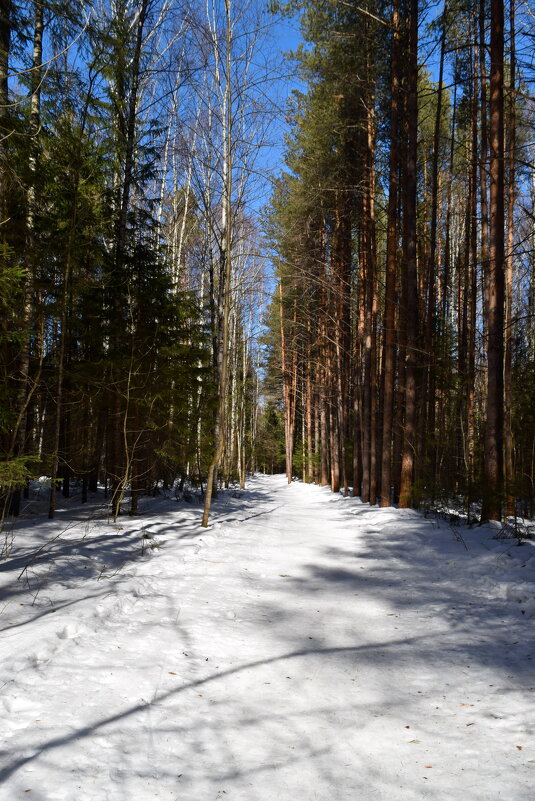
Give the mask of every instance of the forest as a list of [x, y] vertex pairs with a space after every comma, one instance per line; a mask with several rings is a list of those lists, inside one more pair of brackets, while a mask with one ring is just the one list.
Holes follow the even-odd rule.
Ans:
[[533, 797], [535, 694], [535, 0], [126, 0], [0, 0], [0, 801], [490, 801], [526, 801]]
[[[104, 493], [115, 519], [122, 509], [136, 515], [140, 496], [168, 489], [201, 488], [206, 527], [212, 498], [220, 486], [242, 485], [254, 471], [282, 472], [380, 506], [455, 510], [472, 521], [535, 516], [535, 182], [533, 25], [535, 12], [531, 1], [291, 0], [287, 3], [226, 0], [187, 4], [177, 0], [0, 0], [0, 493], [3, 519], [19, 516], [33, 478], [49, 478], [48, 515], [54, 517], [59, 495]], [[282, 56], [276, 33], [282, 19], [299, 26], [301, 39]]]

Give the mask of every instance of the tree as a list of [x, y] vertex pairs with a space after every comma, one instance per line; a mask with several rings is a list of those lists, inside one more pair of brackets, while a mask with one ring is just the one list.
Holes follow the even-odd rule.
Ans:
[[488, 287], [488, 344], [487, 349], [488, 377], [485, 444], [485, 477], [487, 485], [482, 516], [494, 520], [500, 520], [503, 489], [503, 480], [504, 364], [504, 192], [504, 57], [503, 53], [504, 13], [502, 0], [491, 0], [491, 29], [490, 124], [489, 134], [490, 148], [489, 264]]

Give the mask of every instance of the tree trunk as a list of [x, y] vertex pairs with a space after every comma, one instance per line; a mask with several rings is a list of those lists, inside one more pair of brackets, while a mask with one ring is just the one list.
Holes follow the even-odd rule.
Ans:
[[425, 434], [427, 438], [425, 444], [425, 466], [429, 473], [429, 481], [432, 493], [434, 493], [436, 478], [436, 452], [435, 429], [436, 412], [435, 405], [435, 357], [436, 310], [437, 250], [438, 190], [440, 147], [440, 135], [443, 99], [443, 80], [446, 34], [448, 19], [447, 2], [444, 2], [440, 48], [437, 104], [433, 140], [430, 234], [430, 245], [427, 274], [428, 288], [426, 329], [425, 330], [425, 353], [428, 365], [427, 371], [426, 394], [427, 411], [426, 415], [427, 421]]
[[480, 91], [480, 137], [481, 141], [480, 148], [480, 204], [481, 226], [481, 255], [483, 290], [483, 320], [484, 338], [486, 342], [488, 337], [489, 275], [489, 221], [487, 176], [488, 170], [488, 129], [487, 86], [485, 56], [486, 51], [485, 32], [485, 0], [480, 0], [479, 19], [479, 41], [480, 75], [481, 84]]
[[405, 422], [401, 469], [400, 498], [400, 508], [410, 507], [413, 502], [413, 483], [416, 436], [416, 355], [418, 328], [417, 246], [417, 147], [418, 123], [418, 0], [410, 0], [407, 90], [407, 159], [405, 177], [405, 228], [406, 310]]
[[505, 271], [505, 354], [504, 377], [504, 449], [505, 465], [506, 515], [515, 515], [513, 447], [512, 420], [512, 362], [513, 340], [513, 287], [514, 241], [515, 174], [516, 122], [515, 72], [516, 68], [515, 37], [515, 4], [512, 0], [510, 4], [510, 66], [508, 146], [508, 198], [507, 221], [507, 254]]
[[6, 157], [7, 151], [7, 138], [10, 132], [9, 119], [9, 61], [11, 41], [11, 26], [12, 0], [0, 0], [0, 243], [5, 239], [2, 233], [3, 224], [7, 217], [6, 211], [7, 207]]
[[473, 63], [472, 102], [470, 189], [470, 250], [469, 283], [467, 290], [469, 297], [467, 343], [467, 452], [467, 496], [466, 507], [470, 521], [475, 475], [475, 429], [476, 423], [475, 404], [476, 360], [476, 325], [477, 303], [477, 259], [478, 255], [477, 208], [478, 156], [478, 67], [477, 48], [474, 48]]
[[[362, 489], [361, 498], [363, 503], [368, 503], [370, 499], [371, 469], [371, 429], [372, 425], [371, 410], [372, 334], [373, 282], [373, 258], [371, 242], [369, 178], [368, 174], [362, 204], [362, 224], [363, 228], [362, 237], [362, 279], [365, 297], [365, 316], [363, 337], [362, 341], [363, 357], [362, 417]], [[369, 172], [369, 158], [366, 157], [366, 168]]]
[[231, 303], [231, 282], [232, 268], [231, 259], [232, 237], [232, 138], [233, 130], [231, 80], [231, 58], [232, 30], [230, 12], [230, 0], [225, 0], [225, 55], [226, 81], [224, 93], [223, 124], [223, 141], [224, 145], [223, 168], [223, 186], [224, 196], [221, 231], [219, 299], [218, 308], [219, 323], [217, 355], [217, 372], [218, 404], [214, 426], [215, 438], [215, 450], [208, 470], [202, 526], [207, 528], [209, 518], [213, 489], [217, 482], [217, 470], [225, 449], [225, 428], [228, 376], [229, 346], [229, 319]]
[[387, 222], [384, 329], [383, 360], [383, 415], [380, 504], [384, 507], [391, 505], [393, 421], [395, 377], [396, 343], [395, 318], [397, 260], [397, 235], [399, 148], [398, 112], [399, 92], [399, 0], [394, 0], [392, 16], [392, 47], [390, 89], [390, 116], [391, 128]]
[[[29, 179], [27, 193], [27, 207], [25, 247], [25, 274], [21, 325], [24, 337], [20, 354], [17, 377], [19, 384], [17, 403], [19, 412], [13, 438], [12, 452], [17, 455], [25, 453], [27, 449], [27, 411], [38, 382], [36, 378], [30, 386], [30, 371], [31, 331], [34, 309], [35, 257], [36, 182], [38, 167], [38, 138], [41, 121], [41, 93], [43, 49], [43, 3], [36, 0], [34, 10], [33, 52], [31, 78], [31, 94], [29, 124]], [[0, 149], [0, 173], [5, 174], [1, 161]], [[3, 136], [3, 126], [0, 119], [0, 136]], [[14, 509], [18, 509], [19, 501], [15, 498]], [[20, 494], [20, 489], [16, 489], [15, 495]], [[4, 90], [7, 92], [7, 76]]]
[[350, 323], [351, 228], [350, 206], [346, 191], [337, 192], [335, 218], [336, 222], [333, 237], [333, 264], [335, 335], [334, 339], [335, 371], [336, 375], [333, 384], [336, 394], [333, 404], [335, 411], [337, 434], [338, 469], [341, 483], [344, 489], [344, 496], [348, 496], [348, 487], [345, 462], [345, 451], [347, 435], [348, 411], [349, 359]]
[[295, 387], [297, 359], [295, 344], [292, 344], [292, 352], [289, 354], [284, 319], [284, 302], [281, 277], [279, 284], [280, 333], [281, 339], [281, 367], [283, 387], [284, 417], [286, 474], [288, 483], [292, 483], [293, 473], [293, 457], [295, 414]]
[[503, 375], [504, 361], [504, 99], [503, 95], [504, 75], [503, 51], [504, 47], [504, 13], [503, 0], [491, 0], [491, 70], [490, 93], [490, 208], [488, 319], [488, 340], [487, 353], [488, 375], [485, 445], [485, 477], [486, 489], [482, 514], [483, 519], [500, 520], [503, 491], [503, 457], [504, 389]]
[[312, 389], [312, 356], [311, 333], [311, 322], [309, 317], [307, 324], [307, 359], [305, 367], [306, 375], [305, 386], [304, 419], [305, 419], [307, 451], [307, 464], [306, 468], [305, 479], [308, 483], [312, 483], [314, 479], [314, 471], [313, 466], [314, 462], [313, 439], [312, 410], [313, 406]]
[[54, 419], [51, 480], [48, 515], [49, 519], [54, 519], [56, 506], [56, 485], [58, 477], [60, 436], [62, 424], [63, 396], [65, 367], [65, 358], [67, 337], [68, 315], [68, 299], [72, 267], [72, 248], [74, 240], [74, 233], [76, 222], [76, 200], [73, 209], [73, 216], [71, 222], [71, 230], [69, 238], [69, 245], [66, 258], [61, 300], [60, 334], [57, 364], [55, 395], [56, 406]]

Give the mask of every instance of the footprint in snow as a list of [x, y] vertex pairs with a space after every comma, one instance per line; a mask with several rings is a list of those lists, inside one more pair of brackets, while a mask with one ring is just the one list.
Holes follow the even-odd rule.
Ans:
[[66, 640], [69, 639], [73, 639], [82, 635], [85, 633], [85, 627], [82, 626], [76, 623], [67, 623], [63, 628], [56, 632], [56, 636], [60, 639]]
[[34, 703], [25, 697], [14, 695], [15, 696], [5, 697], [1, 699], [3, 706], [7, 713], [20, 715], [21, 714], [29, 713], [34, 714], [36, 708]]
[[22, 696], [11, 696], [0, 699], [0, 710], [4, 709], [1, 714], [3, 730], [7, 731], [12, 731], [24, 728], [32, 722], [39, 718], [40, 712], [40, 708], [32, 701]]

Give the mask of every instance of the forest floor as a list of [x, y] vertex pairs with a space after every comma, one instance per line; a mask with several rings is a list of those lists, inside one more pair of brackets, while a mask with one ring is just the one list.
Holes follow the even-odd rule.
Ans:
[[493, 527], [458, 529], [408, 510], [372, 508], [315, 487], [260, 475], [241, 493], [226, 492], [217, 500], [209, 529], [200, 528], [201, 506], [163, 498], [147, 500], [143, 516], [110, 521], [98, 506], [80, 508], [75, 499], [66, 503], [55, 522], [28, 516], [17, 523], [9, 557], [0, 564], [0, 801], [216, 801], [411, 801], [415, 799], [486, 801], [531, 801], [535, 784], [535, 542], [496, 541]]

